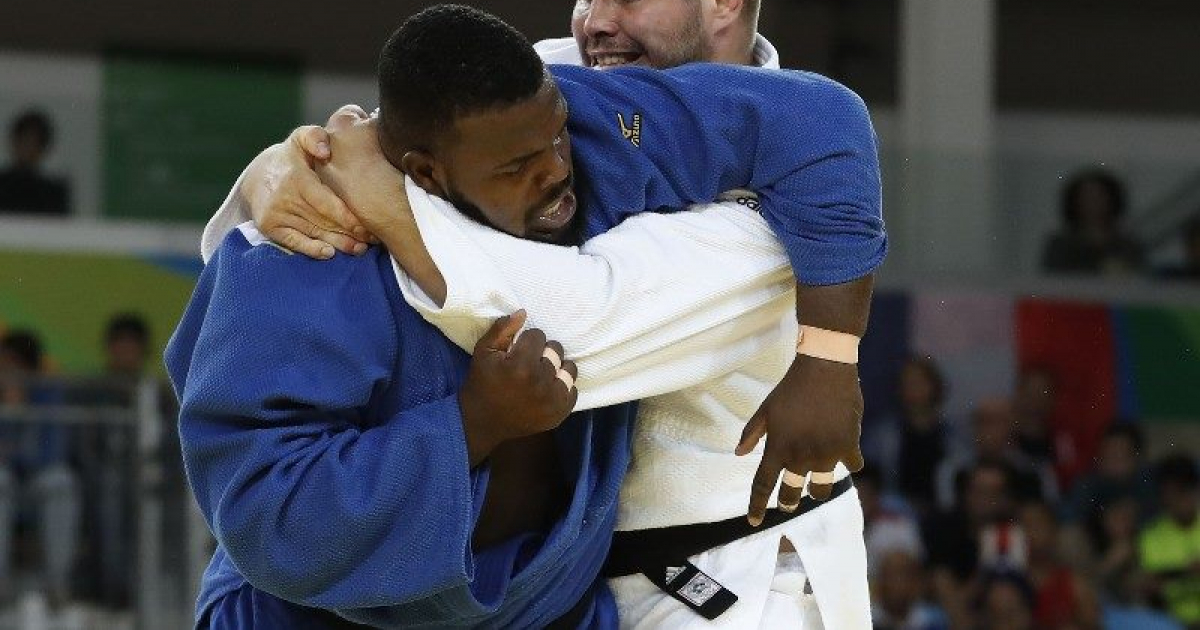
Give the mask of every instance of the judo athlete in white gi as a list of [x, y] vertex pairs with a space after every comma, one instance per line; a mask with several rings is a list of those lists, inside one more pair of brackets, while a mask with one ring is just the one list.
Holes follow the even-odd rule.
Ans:
[[[522, 306], [530, 312], [530, 322], [558, 339], [580, 368], [581, 408], [643, 398], [633, 467], [625, 484], [619, 529], [632, 531], [725, 520], [744, 513], [745, 487], [755, 476], [755, 461], [732, 454], [743, 428], [792, 363], [797, 327], [791, 310], [795, 299], [788, 260], [763, 219], [752, 210], [753, 196], [673, 215], [641, 215], [588, 242], [581, 251], [523, 242], [471, 223], [413, 185], [409, 187], [413, 211], [430, 251], [445, 276], [449, 299], [440, 307], [401, 275], [406, 297], [458, 344], [472, 343], [480, 324]], [[852, 489], [826, 505], [783, 524], [691, 557], [692, 563], [736, 594], [739, 601], [712, 622], [707, 621], [639, 574], [613, 579], [624, 627], [778, 627], [782, 624], [835, 628], [869, 628], [861, 511]], [[594, 65], [628, 62], [669, 65], [691, 59], [660, 56], [620, 31], [605, 33], [621, 16], [675, 0], [648, 0], [638, 3], [580, 2], [574, 26]], [[250, 217], [242, 195], [233, 194], [206, 231], [206, 243], [216, 243], [228, 227]], [[544, 58], [580, 61], [579, 48], [566, 39], [538, 44]], [[754, 62], [778, 66], [773, 48], [750, 28]], [[521, 282], [530, 267], [549, 271], [554, 281]], [[314, 251], [315, 241], [289, 242], [286, 233], [276, 237], [299, 251]], [[309, 231], [347, 249], [354, 247], [339, 234]], [[778, 554], [782, 537], [791, 540], [799, 553]], [[755, 495], [764, 505], [775, 483]], [[270, 214], [259, 221], [270, 234]], [[837, 465], [835, 478], [846, 476], [845, 466]], [[314, 212], [314, 224], [331, 224]], [[716, 56], [717, 46], [700, 46]], [[677, 40], [675, 54], [687, 54]]]

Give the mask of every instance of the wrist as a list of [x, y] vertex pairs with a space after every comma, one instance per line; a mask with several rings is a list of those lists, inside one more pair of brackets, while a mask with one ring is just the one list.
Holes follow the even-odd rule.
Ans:
[[855, 365], [858, 363], [858, 354], [860, 338], [852, 334], [805, 325], [801, 325], [798, 336], [796, 349], [798, 354], [840, 363]]
[[483, 462], [501, 442], [489, 429], [485, 420], [485, 415], [479, 405], [475, 405], [475, 399], [465, 387], [458, 395], [463, 432], [468, 454], [470, 467], [474, 468]]

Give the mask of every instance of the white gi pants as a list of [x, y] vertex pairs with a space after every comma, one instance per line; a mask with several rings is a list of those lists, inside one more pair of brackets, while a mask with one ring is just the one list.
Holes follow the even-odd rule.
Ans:
[[[780, 525], [689, 558], [692, 563], [738, 596], [737, 602], [713, 621], [709, 621], [664, 592], [641, 574], [614, 578], [609, 581], [617, 601], [621, 628], [648, 630], [661, 628], [732, 629], [870, 630], [871, 625], [862, 511], [857, 492], [853, 488], [834, 500]], [[797, 554], [779, 554], [779, 541], [785, 537], [792, 541]]]

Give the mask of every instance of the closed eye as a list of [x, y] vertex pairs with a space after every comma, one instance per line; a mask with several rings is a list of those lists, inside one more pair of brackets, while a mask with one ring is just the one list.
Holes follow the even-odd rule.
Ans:
[[496, 172], [501, 175], [511, 176], [520, 174], [524, 171], [529, 161], [523, 161], [518, 163], [501, 169]]

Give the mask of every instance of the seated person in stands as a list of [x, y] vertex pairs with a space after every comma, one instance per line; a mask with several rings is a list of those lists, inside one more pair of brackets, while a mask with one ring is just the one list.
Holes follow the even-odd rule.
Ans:
[[66, 464], [67, 433], [65, 427], [54, 422], [52, 417], [26, 413], [60, 401], [58, 392], [36, 379], [42, 372], [42, 346], [36, 334], [27, 331], [11, 330], [0, 338], [0, 598], [12, 595], [12, 547], [19, 515], [32, 514], [43, 557], [43, 566], [51, 603], [57, 605], [66, 601], [78, 534], [80, 497], [77, 478]]
[[0, 172], [0, 213], [7, 212], [47, 215], [66, 215], [69, 211], [69, 187], [65, 181], [48, 177], [42, 173], [42, 162], [52, 145], [53, 129], [48, 118], [40, 112], [28, 111], [17, 117], [12, 124], [10, 132], [12, 163], [8, 168]]
[[1161, 493], [1162, 515], [1143, 530], [1139, 542], [1139, 551], [1143, 570], [1152, 576], [1158, 597], [1175, 618], [1190, 627], [1200, 627], [1200, 472], [1193, 457], [1183, 453], [1165, 458], [1159, 465], [1157, 479]]
[[1059, 273], [1113, 274], [1138, 270], [1144, 265], [1143, 247], [1123, 231], [1121, 221], [1126, 209], [1126, 195], [1124, 186], [1115, 176], [1105, 171], [1097, 170], [1082, 173], [1074, 177], [1064, 189], [1062, 203], [1064, 229], [1051, 237], [1046, 244], [1041, 265], [1046, 272]]

